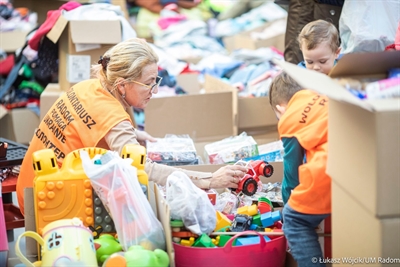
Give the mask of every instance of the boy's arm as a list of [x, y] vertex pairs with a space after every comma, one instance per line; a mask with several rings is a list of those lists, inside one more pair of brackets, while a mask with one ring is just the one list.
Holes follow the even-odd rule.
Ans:
[[301, 146], [296, 137], [290, 138], [282, 138], [283, 148], [284, 148], [283, 165], [283, 169], [284, 175], [282, 183], [282, 196], [284, 204], [286, 204], [290, 196], [291, 192], [299, 183], [298, 172], [299, 166], [303, 164], [304, 154], [304, 150]]

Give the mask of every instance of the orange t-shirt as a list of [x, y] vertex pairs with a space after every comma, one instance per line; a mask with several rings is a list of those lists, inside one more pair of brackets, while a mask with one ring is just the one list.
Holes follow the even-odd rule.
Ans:
[[128, 114], [118, 100], [113, 97], [107, 90], [103, 89], [99, 81], [95, 79], [84, 81], [75, 85], [58, 99], [49, 110], [36, 130], [22, 163], [17, 183], [17, 195], [20, 208], [24, 215], [24, 188], [33, 187], [34, 176], [35, 178], [32, 159], [32, 153], [44, 149], [52, 149], [56, 156], [58, 165], [61, 166], [63, 160], [67, 154], [76, 149], [87, 147], [96, 147], [98, 143], [109, 131], [113, 127], [124, 120], [128, 120], [132, 123]]
[[286, 111], [281, 118], [278, 124], [278, 130], [281, 138], [285, 137], [290, 138], [295, 137], [306, 152], [306, 162], [299, 166], [299, 185], [294, 188], [288, 201], [289, 206], [298, 212], [309, 214], [326, 214], [331, 212], [331, 178], [326, 174], [327, 154], [328, 120], [328, 100], [326, 97], [309, 90], [301, 90], [294, 95], [287, 105]]

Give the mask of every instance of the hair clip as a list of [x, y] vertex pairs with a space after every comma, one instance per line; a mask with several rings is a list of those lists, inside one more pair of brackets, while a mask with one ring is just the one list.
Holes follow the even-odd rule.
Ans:
[[110, 60], [110, 57], [105, 56], [107, 57], [100, 56], [100, 60], [98, 62], [99, 65], [100, 63], [105, 71], [107, 70], [107, 66]]

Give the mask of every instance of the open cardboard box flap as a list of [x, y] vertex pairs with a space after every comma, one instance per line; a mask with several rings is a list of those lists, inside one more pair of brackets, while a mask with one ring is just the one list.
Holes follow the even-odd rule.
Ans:
[[58, 41], [67, 25], [70, 24], [70, 33], [71, 39], [73, 43], [90, 44], [116, 44], [122, 40], [122, 35], [120, 21], [118, 20], [74, 20], [68, 21], [64, 16], [60, 16], [52, 28], [46, 36], [54, 43]]
[[343, 56], [332, 70], [329, 76], [297, 66], [291, 63], [275, 60], [273, 61], [292, 77], [302, 86], [328, 96], [330, 98], [342, 102], [347, 102], [351, 104], [359, 106], [370, 111], [387, 111], [400, 109], [399, 100], [395, 99], [362, 100], [357, 98], [332, 78], [347, 77], [357, 78], [358, 77], [377, 77], [384, 78], [387, 70], [391, 68], [400, 67], [400, 51], [387, 51], [375, 53], [363, 53], [347, 54]]

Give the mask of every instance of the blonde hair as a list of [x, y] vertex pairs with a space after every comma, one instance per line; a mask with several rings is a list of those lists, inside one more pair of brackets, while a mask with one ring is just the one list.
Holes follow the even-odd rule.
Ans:
[[332, 51], [336, 52], [340, 45], [339, 40], [339, 35], [338, 31], [335, 26], [331, 23], [327, 21], [319, 19], [321, 20], [313, 21], [305, 25], [298, 36], [298, 40], [301, 50], [304, 43], [309, 51], [310, 50], [314, 49], [317, 45], [325, 41], [327, 41]]
[[288, 103], [295, 93], [303, 89], [298, 83], [285, 72], [282, 72], [276, 76], [273, 80], [270, 87], [269, 95], [269, 99], [271, 107], [275, 110], [276, 105], [280, 105]]
[[103, 85], [111, 92], [115, 89], [116, 85], [124, 79], [137, 79], [141, 78], [143, 69], [146, 66], [152, 64], [157, 64], [158, 60], [158, 56], [157, 55], [145, 40], [137, 38], [132, 38], [117, 44], [105, 52], [98, 64], [92, 66], [92, 74], [101, 81]]

